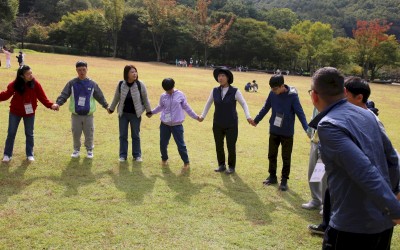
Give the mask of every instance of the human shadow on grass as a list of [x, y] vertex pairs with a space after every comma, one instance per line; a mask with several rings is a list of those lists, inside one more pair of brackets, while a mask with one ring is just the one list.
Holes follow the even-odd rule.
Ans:
[[315, 213], [315, 214], [317, 218], [321, 218], [319, 215], [319, 210], [308, 210], [301, 208], [301, 204], [308, 202], [302, 198], [299, 194], [290, 187], [290, 182], [288, 185], [289, 187], [287, 191], [283, 191], [279, 190], [279, 183], [275, 185], [264, 186], [264, 187], [267, 191], [268, 192], [276, 192], [280, 197], [286, 201], [286, 203], [284, 202], [280, 202], [279, 205], [280, 208], [285, 209], [290, 213], [294, 213], [299, 215], [309, 220], [310, 218], [310, 213]]
[[190, 169], [180, 173], [181, 174], [176, 174], [172, 172], [168, 165], [162, 167], [162, 172], [163, 176], [159, 178], [165, 181], [169, 188], [176, 193], [175, 200], [189, 205], [191, 201], [191, 197], [199, 193], [207, 184], [195, 184], [191, 182], [190, 175]]
[[244, 207], [245, 211], [246, 218], [254, 224], [263, 225], [271, 222], [271, 219], [269, 215], [274, 209], [274, 204], [267, 205], [263, 203], [255, 191], [246, 184], [240, 177], [237, 173], [231, 175], [221, 174], [221, 178], [226, 189], [225, 190], [218, 187], [219, 191], [229, 197], [238, 204]]
[[68, 197], [78, 195], [80, 187], [88, 185], [94, 182], [98, 177], [93, 174], [91, 170], [93, 160], [85, 158], [81, 162], [79, 158], [72, 158], [66, 167], [61, 173], [60, 177], [56, 177], [52, 176], [49, 179], [58, 183], [65, 186], [64, 196]]
[[8, 200], [8, 198], [19, 193], [34, 182], [37, 178], [25, 179], [24, 176], [27, 169], [30, 164], [28, 161], [23, 161], [14, 171], [10, 171], [10, 167], [9, 163], [1, 163], [0, 166], [0, 205], [5, 204]]
[[125, 193], [127, 201], [133, 203], [131, 204], [139, 205], [143, 203], [144, 198], [147, 193], [152, 193], [156, 180], [156, 176], [152, 176], [148, 177], [143, 173], [142, 168], [142, 164], [138, 164], [135, 162], [133, 162], [132, 171], [129, 170], [129, 164], [126, 162], [120, 162], [117, 174], [113, 170], [107, 172], [113, 180], [117, 189]]

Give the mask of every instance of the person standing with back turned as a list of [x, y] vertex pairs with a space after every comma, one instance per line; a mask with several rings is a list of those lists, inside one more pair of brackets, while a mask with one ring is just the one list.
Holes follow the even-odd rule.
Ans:
[[318, 131], [320, 142], [320, 153], [326, 169], [331, 205], [331, 216], [328, 227], [325, 232], [322, 249], [390, 249], [394, 224], [400, 224], [400, 203], [396, 197], [399, 186], [399, 170], [397, 154], [385, 132], [381, 130], [374, 114], [367, 110], [350, 103], [345, 99], [344, 84], [344, 78], [336, 68], [326, 67], [316, 71], [313, 77], [310, 92], [313, 104], [320, 113], [308, 124]]

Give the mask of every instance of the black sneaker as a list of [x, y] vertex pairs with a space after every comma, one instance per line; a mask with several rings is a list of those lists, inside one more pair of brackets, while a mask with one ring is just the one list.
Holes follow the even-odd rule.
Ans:
[[226, 166], [225, 165], [221, 165], [216, 169], [213, 171], [218, 172], [224, 172], [226, 170]]
[[308, 224], [308, 228], [311, 233], [313, 233], [323, 235], [325, 234], [325, 228], [320, 224], [318, 225], [314, 224], [310, 224], [309, 226]]
[[283, 191], [287, 191], [288, 187], [287, 183], [287, 179], [282, 179], [279, 187], [279, 190]]
[[268, 185], [277, 184], [277, 177], [275, 176], [270, 176], [264, 181], [263, 182], [264, 185]]
[[225, 173], [229, 175], [229, 174], [233, 174], [235, 172], [235, 168], [233, 168], [229, 167], [228, 171], [227, 169]]

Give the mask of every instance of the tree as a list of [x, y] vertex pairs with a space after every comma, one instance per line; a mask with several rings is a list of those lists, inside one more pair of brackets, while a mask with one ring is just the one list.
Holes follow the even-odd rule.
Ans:
[[234, 15], [230, 16], [228, 21], [223, 16], [216, 20], [209, 17], [208, 7], [211, 3], [211, 0], [197, 0], [197, 5], [195, 10], [191, 14], [190, 20], [191, 24], [191, 34], [194, 39], [199, 42], [204, 46], [204, 63], [207, 68], [207, 48], [215, 48], [221, 46], [225, 42], [225, 38], [226, 34], [231, 27], [235, 19]]
[[302, 46], [299, 54], [299, 58], [302, 59], [305, 65], [304, 66], [309, 72], [313, 71], [317, 64], [317, 59], [315, 56], [318, 50], [328, 43], [333, 40], [333, 31], [330, 25], [319, 22], [312, 23], [310, 20], [306, 20], [293, 26], [290, 30], [291, 33], [297, 34], [301, 36], [302, 40]]
[[396, 64], [400, 58], [399, 57], [399, 44], [396, 40], [396, 38], [394, 35], [390, 35], [387, 40], [383, 41], [374, 49], [374, 53], [372, 53], [369, 64], [369, 68], [371, 72], [371, 79], [375, 79], [379, 69], [380, 69], [384, 66], [391, 65], [396, 65]]
[[0, 3], [0, 22], [9, 22], [14, 20], [15, 19], [18, 12], [19, 5], [19, 1], [17, 0], [1, 0]]
[[28, 33], [29, 28], [38, 23], [37, 19], [37, 14], [31, 11], [31, 12], [18, 16], [15, 22], [17, 36], [19, 40], [21, 42], [21, 46], [22, 50], [24, 48], [24, 44], [25, 38]]
[[219, 53], [223, 57], [221, 61], [229, 61], [238, 65], [244, 65], [261, 68], [263, 67], [262, 63], [267, 60], [271, 59], [274, 46], [274, 38], [277, 30], [263, 21], [259, 21], [249, 18], [238, 18], [232, 26], [226, 36], [226, 43], [222, 46], [223, 50], [230, 53], [223, 52]]
[[278, 29], [282, 29], [289, 30], [292, 26], [298, 22], [298, 18], [297, 14], [290, 9], [286, 8], [273, 8], [268, 10], [265, 14], [265, 19], [268, 23], [269, 24], [277, 28]]
[[390, 37], [385, 33], [389, 30], [390, 26], [385, 20], [382, 21], [377, 19], [370, 21], [357, 21], [357, 28], [353, 30], [353, 36], [357, 43], [357, 61], [362, 68], [363, 68], [362, 77], [366, 79], [368, 78], [368, 71], [370, 67], [370, 64], [374, 57], [376, 58], [376, 54], [379, 53], [379, 47], [381, 43], [387, 41]]
[[105, 19], [111, 32], [113, 41], [113, 55], [114, 59], [116, 57], [117, 49], [118, 32], [120, 31], [124, 15], [124, 7], [125, 1], [123, 0], [103, 0], [104, 6]]
[[274, 45], [275, 43], [275, 58], [276, 68], [288, 68], [286, 69], [296, 70], [296, 65], [299, 52], [302, 46], [302, 38], [300, 35], [288, 32], [278, 32], [275, 38]]
[[152, 35], [152, 39], [154, 48], [157, 55], [157, 61], [161, 61], [161, 49], [164, 43], [165, 36], [172, 29], [178, 13], [180, 9], [176, 7], [176, 0], [143, 0], [146, 8], [145, 13], [141, 18], [141, 20], [148, 25], [148, 29]]
[[62, 17], [62, 28], [66, 35], [66, 43], [73, 47], [78, 49], [86, 53], [98, 55], [102, 54], [103, 51], [105, 38], [104, 35], [106, 32], [107, 27], [105, 21], [104, 16], [101, 10], [86, 10], [84, 11], [79, 11], [74, 13], [70, 13]]

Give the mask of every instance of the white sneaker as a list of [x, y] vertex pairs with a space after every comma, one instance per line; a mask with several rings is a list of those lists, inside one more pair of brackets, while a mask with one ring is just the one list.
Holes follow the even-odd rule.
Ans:
[[127, 160], [123, 157], [120, 157], [119, 160], [119, 162], [125, 162]]
[[10, 161], [11, 159], [12, 158], [6, 155], [5, 154], [2, 160], [2, 162], [6, 162], [5, 163]]
[[30, 163], [31, 162], [35, 161], [34, 157], [32, 156], [28, 156], [27, 159]]
[[143, 161], [141, 157], [136, 157], [135, 160], [137, 162], [142, 162]]
[[80, 154], [80, 151], [78, 150], [74, 150], [72, 154], [71, 155], [72, 158], [78, 158]]
[[92, 159], [94, 155], [93, 156], [93, 151], [91, 150], [87, 152], [87, 156], [86, 157], [90, 159]]
[[310, 202], [302, 204], [302, 208], [309, 210], [316, 209], [321, 209], [321, 205], [317, 205], [315, 202], [311, 201]]

